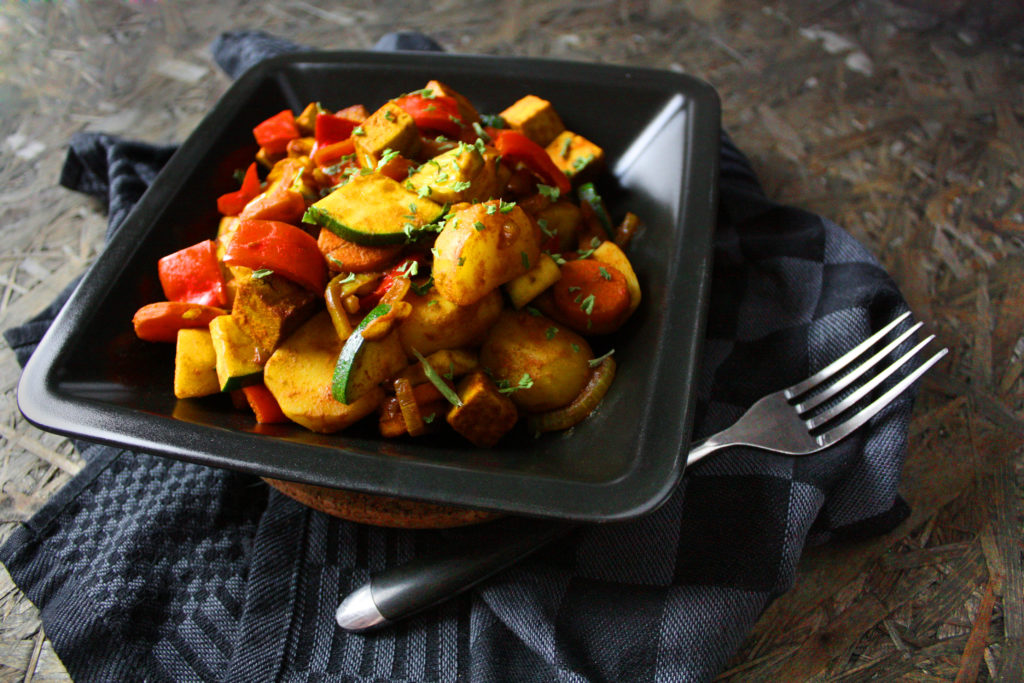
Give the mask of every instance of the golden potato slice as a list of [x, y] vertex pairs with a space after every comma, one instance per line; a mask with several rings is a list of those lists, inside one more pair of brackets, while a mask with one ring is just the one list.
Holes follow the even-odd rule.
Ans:
[[496, 200], [472, 205], [453, 212], [435, 241], [433, 272], [436, 290], [446, 299], [463, 306], [475, 303], [499, 286], [528, 271], [537, 263], [540, 253], [540, 231], [536, 224], [520, 207]]
[[504, 311], [493, 327], [480, 352], [480, 364], [489, 371], [497, 384], [518, 407], [531, 412], [543, 412], [567, 405], [581, 392], [590, 374], [589, 362], [593, 357], [593, 352], [584, 338], [542, 315], [525, 310], [516, 312]]
[[336, 362], [343, 344], [337, 335], [327, 312], [322, 311], [311, 318], [294, 332], [271, 356], [264, 369], [264, 382], [288, 418], [315, 432], [330, 433], [347, 427], [373, 412], [384, 398], [384, 391], [378, 387], [374, 387], [351, 404], [345, 405], [332, 396], [332, 381]]

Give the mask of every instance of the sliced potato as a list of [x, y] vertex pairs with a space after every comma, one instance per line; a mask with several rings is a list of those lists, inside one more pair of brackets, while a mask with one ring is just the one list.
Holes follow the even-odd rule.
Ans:
[[174, 393], [177, 398], [185, 398], [205, 396], [221, 392], [216, 369], [216, 355], [209, 330], [201, 328], [186, 328], [178, 331], [176, 345], [174, 379]]
[[499, 286], [528, 271], [536, 264], [540, 254], [540, 231], [532, 219], [518, 206], [494, 200], [468, 206], [452, 213], [436, 240], [433, 273], [436, 289], [445, 299], [464, 306], [475, 303]]
[[400, 341], [408, 356], [412, 358], [414, 349], [423, 355], [428, 356], [438, 350], [475, 347], [481, 344], [500, 313], [503, 303], [499, 290], [493, 290], [472, 304], [461, 306], [439, 295], [436, 290], [432, 289], [422, 296], [410, 290], [404, 299], [412, 305], [411, 313], [402, 323], [398, 330]]
[[337, 359], [343, 344], [336, 334], [329, 316], [325, 310], [311, 318], [294, 332], [271, 356], [264, 370], [264, 382], [288, 418], [313, 431], [324, 433], [330, 433], [346, 428], [374, 411], [384, 398], [384, 390], [374, 387], [357, 400], [347, 405], [335, 400], [332, 393], [332, 380]]
[[572, 331], [560, 326], [549, 318], [523, 310], [517, 312], [503, 311], [480, 351], [480, 362], [514, 403], [522, 409], [532, 412], [549, 411], [569, 404], [583, 389], [590, 374], [589, 362], [593, 357], [593, 352], [584, 338]]

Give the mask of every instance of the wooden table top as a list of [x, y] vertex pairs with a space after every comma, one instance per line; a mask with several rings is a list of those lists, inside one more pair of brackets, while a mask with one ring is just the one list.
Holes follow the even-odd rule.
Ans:
[[[894, 276], [918, 317], [952, 353], [926, 380], [917, 403], [902, 490], [914, 510], [909, 520], [885, 537], [809, 550], [801, 565], [795, 588], [771, 606], [721, 678], [731, 680], [890, 680], [1016, 680], [1024, 666], [1024, 602], [1020, 551], [1024, 428], [1024, 293], [1019, 274], [1024, 263], [1024, 66], [1019, 3], [845, 1], [664, 0], [372, 2], [327, 3], [321, 0], [195, 2], [39, 2], [0, 4], [0, 221], [5, 239], [0, 254], [0, 329], [18, 324], [37, 312], [92, 261], [101, 247], [105, 217], [98, 203], [56, 185], [69, 137], [78, 130], [98, 131], [159, 143], [181, 142], [230, 83], [211, 59], [209, 45], [221, 30], [256, 27], [299, 42], [327, 48], [368, 48], [387, 31], [416, 28], [433, 36], [450, 52], [550, 57], [649, 66], [688, 72], [709, 81], [721, 94], [724, 126], [752, 161], [770, 197], [831, 217], [860, 240]], [[16, 408], [17, 363], [5, 342], [0, 341], [0, 539], [5, 538], [81, 468], [83, 462], [67, 440], [37, 430], [25, 422]], [[66, 680], [67, 675], [42, 632], [35, 609], [0, 570], [0, 679]]]

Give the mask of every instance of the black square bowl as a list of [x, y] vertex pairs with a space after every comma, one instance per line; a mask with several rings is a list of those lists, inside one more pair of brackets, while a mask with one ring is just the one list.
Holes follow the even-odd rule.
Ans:
[[[19, 406], [28, 420], [45, 430], [170, 457], [285, 480], [397, 497], [534, 516], [593, 521], [625, 519], [651, 511], [666, 499], [682, 476], [693, 417], [695, 379], [707, 302], [712, 232], [716, 208], [720, 114], [717, 95], [707, 84], [676, 72], [554, 61], [422, 53], [314, 52], [288, 55], [263, 62], [238, 80], [174, 155], [87, 274], [25, 368], [18, 390]], [[372, 110], [391, 97], [423, 87], [433, 77], [466, 94], [481, 112], [496, 113], [530, 92], [551, 101], [569, 128], [605, 147], [610, 172], [597, 184], [615, 219], [632, 210], [647, 226], [628, 251], [643, 288], [643, 304], [624, 329], [596, 347], [597, 353], [614, 347], [619, 369], [613, 388], [595, 413], [568, 433], [532, 437], [519, 428], [491, 450], [480, 450], [455, 437], [384, 440], [370, 423], [333, 435], [314, 434], [294, 425], [259, 425], [220, 397], [177, 401], [172, 391], [173, 345], [145, 343], [135, 337], [130, 318], [141, 305], [163, 299], [155, 268], [159, 257], [214, 235], [218, 222], [215, 197], [236, 188], [233, 170], [246, 167], [255, 151], [251, 130], [255, 124], [286, 107], [298, 110], [314, 100], [334, 109], [360, 102]]]

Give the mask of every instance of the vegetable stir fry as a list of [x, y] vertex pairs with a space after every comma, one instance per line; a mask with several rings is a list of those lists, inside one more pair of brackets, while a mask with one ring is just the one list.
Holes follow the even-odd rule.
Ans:
[[641, 223], [630, 213], [616, 226], [592, 183], [605, 164], [602, 148], [566, 127], [550, 102], [528, 94], [497, 115], [480, 115], [468, 99], [443, 83], [432, 81], [421, 90], [399, 96], [372, 112], [360, 104], [333, 111], [313, 102], [299, 113], [284, 110], [256, 126], [257, 158], [240, 176], [240, 187], [216, 200], [222, 218], [215, 237], [163, 257], [157, 267], [166, 300], [144, 306], [134, 316], [135, 331], [142, 340], [175, 343], [174, 393], [180, 399], [228, 393], [239, 407], [251, 409], [260, 424], [292, 421], [318, 432], [335, 432], [374, 415], [383, 437], [415, 436], [449, 427], [479, 447], [492, 447], [522, 419], [534, 433], [571, 428], [595, 410], [613, 382], [616, 364], [611, 351], [596, 358], [588, 339], [617, 331], [639, 306], [642, 290], [624, 250]]

